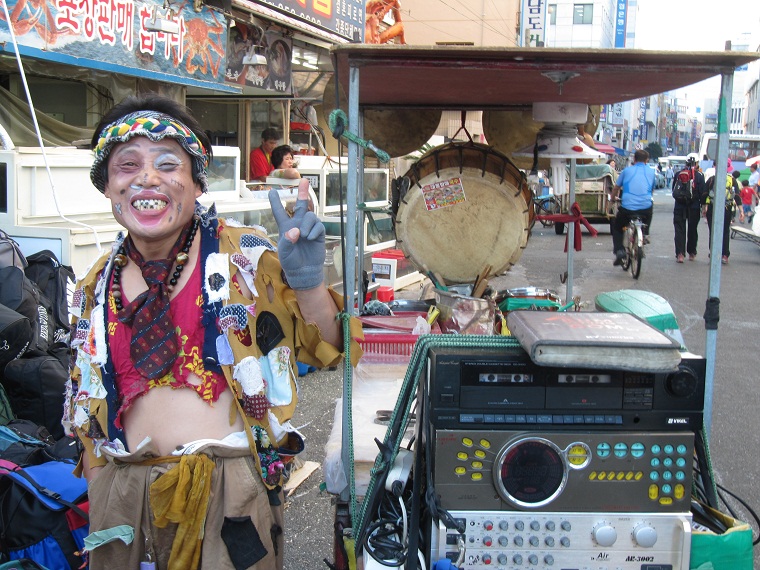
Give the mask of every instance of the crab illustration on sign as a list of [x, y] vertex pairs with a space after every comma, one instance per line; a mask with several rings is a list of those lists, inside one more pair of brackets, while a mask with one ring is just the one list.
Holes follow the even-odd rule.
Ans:
[[[185, 66], [187, 72], [193, 74], [199, 69], [204, 76], [210, 71], [214, 78], [218, 77], [220, 67], [225, 55], [222, 39], [226, 26], [218, 21], [215, 14], [211, 12], [214, 24], [209, 24], [201, 18], [185, 19], [186, 31], [184, 41], [184, 49], [186, 57]], [[175, 67], [180, 63], [175, 52], [174, 61]], [[194, 61], [197, 57], [201, 59], [199, 64]], [[212, 36], [217, 36], [217, 41], [212, 40]]]

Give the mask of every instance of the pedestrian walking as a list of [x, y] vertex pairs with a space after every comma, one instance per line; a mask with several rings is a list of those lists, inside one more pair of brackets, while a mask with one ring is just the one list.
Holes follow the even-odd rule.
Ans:
[[683, 263], [687, 253], [689, 261], [693, 261], [697, 258], [698, 234], [698, 227], [701, 211], [701, 204], [706, 193], [706, 189], [704, 176], [700, 171], [693, 157], [689, 157], [685, 166], [677, 175], [673, 183], [672, 193], [674, 198], [673, 220], [675, 253], [677, 263]]
[[743, 213], [744, 213], [745, 221], [751, 226], [753, 221], [755, 208], [755, 204], [757, 196], [756, 192], [749, 186], [749, 181], [746, 179], [742, 180], [741, 197]]
[[[707, 196], [702, 209], [708, 223], [710, 252], [713, 253], [713, 246], [714, 244], [712, 231], [713, 221], [713, 210], [715, 193], [721, 191], [721, 186], [724, 186], [725, 196], [723, 231], [721, 238], [721, 261], [724, 265], [728, 263], [730, 255], [730, 228], [732, 218], [736, 209], [736, 203], [734, 197], [738, 189], [738, 185], [734, 176], [728, 173], [724, 184], [717, 183], [714, 175], [710, 177], [706, 183], [707, 191]], [[744, 221], [744, 215], [742, 211], [740, 214], [740, 221]]]

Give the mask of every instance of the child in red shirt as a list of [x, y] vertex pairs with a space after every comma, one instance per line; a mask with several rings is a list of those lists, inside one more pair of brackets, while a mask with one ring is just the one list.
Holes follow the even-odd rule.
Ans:
[[742, 181], [741, 197], [744, 216], [748, 224], [752, 226], [752, 222], [754, 214], [754, 208], [756, 195], [753, 188], [750, 187], [747, 179]]

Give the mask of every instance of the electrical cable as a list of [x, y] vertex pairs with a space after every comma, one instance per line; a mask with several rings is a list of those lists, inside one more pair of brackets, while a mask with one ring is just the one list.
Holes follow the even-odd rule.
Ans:
[[292, 110], [294, 113], [304, 120], [305, 123], [309, 125], [311, 130], [316, 136], [318, 144], [321, 150], [326, 157], [328, 154], [326, 147], [325, 137], [324, 130], [320, 126], [313, 123], [302, 109], [298, 107]]
[[407, 542], [408, 522], [406, 506], [402, 497], [398, 497], [398, 509], [394, 500], [390, 499], [386, 494], [378, 507], [377, 520], [369, 526], [364, 543], [364, 550], [370, 557], [383, 566], [396, 567], [402, 566], [407, 561]]
[[[737, 495], [719, 484], [717, 484], [718, 490], [726, 493], [740, 503], [753, 518], [758, 528], [758, 538], [753, 540], [753, 546], [757, 545], [760, 541], [760, 518], [756, 512], [749, 506], [749, 504]], [[721, 499], [728, 509], [731, 511], [733, 518], [738, 518], [733, 513], [733, 512], [725, 498], [721, 497]]]
[[92, 231], [95, 239], [95, 244], [99, 253], [103, 251], [98, 234], [95, 228], [87, 224], [69, 218], [64, 215], [59, 204], [57, 188], [54, 182], [37, 117], [28, 83], [22, 61], [15, 33], [7, 6], [7, 2], [2, 2], [3, 9], [14, 49], [17, 62], [27, 98], [31, 115], [41, 151], [52, 193], [57, 213], [64, 220], [70, 223], [87, 228]]

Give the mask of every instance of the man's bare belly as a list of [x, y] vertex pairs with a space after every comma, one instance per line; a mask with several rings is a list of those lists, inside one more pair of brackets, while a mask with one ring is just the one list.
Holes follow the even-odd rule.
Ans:
[[[230, 390], [226, 389], [215, 403], [210, 404], [202, 400], [195, 390], [190, 387], [179, 388], [155, 387], [134, 401], [131, 407], [122, 414], [122, 420], [129, 450], [133, 452], [145, 437], [149, 437], [157, 446], [161, 455], [168, 455], [178, 447], [195, 440], [204, 439], [222, 439], [229, 434], [243, 430], [243, 423], [234, 404]], [[191, 374], [190, 381], [199, 381], [198, 377]], [[231, 413], [233, 420], [230, 424]]]

